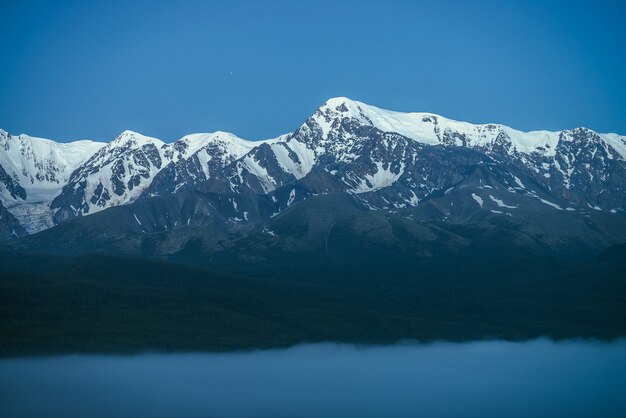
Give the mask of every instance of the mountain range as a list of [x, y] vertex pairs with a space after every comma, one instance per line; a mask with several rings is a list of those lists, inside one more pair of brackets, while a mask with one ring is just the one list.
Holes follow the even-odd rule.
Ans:
[[[292, 206], [313, 197], [322, 202], [324, 196], [341, 196], [358, 213], [372, 212], [419, 222], [466, 223], [484, 218], [496, 222], [524, 225], [534, 243], [558, 250], [601, 248], [625, 241], [624, 214], [626, 199], [626, 137], [615, 134], [599, 134], [585, 127], [555, 132], [545, 131], [523, 132], [498, 124], [478, 125], [455, 121], [430, 113], [404, 113], [389, 111], [342, 97], [328, 100], [294, 132], [264, 141], [247, 141], [225, 132], [188, 135], [171, 144], [127, 130], [110, 143], [83, 141], [63, 143], [0, 131], [0, 194], [1, 212], [0, 235], [4, 240], [31, 236], [18, 245], [39, 245], [79, 225], [83, 235], [92, 230], [92, 247], [114, 250], [118, 244], [135, 254], [153, 233], [172, 233], [164, 253], [181, 251], [199, 232], [199, 225], [210, 229], [211, 238], [202, 238], [209, 247], [230, 235], [230, 241], [258, 233], [276, 237], [273, 225], [289, 215]], [[532, 230], [547, 227], [546, 220], [555, 232], [540, 239], [532, 236]], [[136, 246], [118, 243], [122, 235], [132, 236]], [[53, 250], [81, 251], [67, 243]], [[102, 238], [108, 234], [116, 236], [118, 241]]]
[[247, 141], [225, 132], [188, 135], [171, 144], [127, 130], [110, 143], [87, 141], [63, 143], [0, 131], [0, 335], [0, 355], [158, 349], [217, 350], [284, 346], [306, 341], [391, 342], [406, 338], [458, 340], [484, 338], [526, 339], [540, 336], [613, 338], [626, 335], [626, 269], [626, 138], [616, 134], [599, 134], [585, 127], [561, 131], [522, 132], [499, 124], [474, 125], [431, 114], [391, 112], [343, 97], [328, 100], [293, 132], [265, 141]]

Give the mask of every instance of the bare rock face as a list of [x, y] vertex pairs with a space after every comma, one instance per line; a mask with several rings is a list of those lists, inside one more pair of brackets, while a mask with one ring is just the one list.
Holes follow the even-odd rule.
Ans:
[[23, 237], [27, 235], [26, 231], [20, 224], [16, 218], [0, 203], [0, 240], [11, 240]]

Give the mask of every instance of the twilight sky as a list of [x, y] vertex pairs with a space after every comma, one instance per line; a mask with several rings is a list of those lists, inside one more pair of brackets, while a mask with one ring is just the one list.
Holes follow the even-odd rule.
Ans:
[[247, 139], [266, 139], [295, 129], [328, 97], [345, 96], [391, 110], [431, 112], [475, 123], [498, 122], [523, 130], [544, 129], [555, 130], [583, 126], [599, 131], [626, 134], [626, 1], [366, 1], [119, 1], [52, 1], [0, 0], [0, 54], [0, 127], [14, 134], [25, 133], [64, 141], [87, 138], [108, 141], [127, 128], [171, 142], [190, 132], [230, 131]]

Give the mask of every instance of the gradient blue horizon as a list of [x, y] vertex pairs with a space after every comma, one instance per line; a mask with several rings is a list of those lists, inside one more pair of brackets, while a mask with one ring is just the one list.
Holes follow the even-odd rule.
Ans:
[[336, 2], [204, 1], [25, 1], [5, 0], [0, 3], [0, 53], [5, 62], [0, 67], [0, 127], [14, 134], [23, 133], [65, 141], [87, 138], [108, 141], [127, 128], [171, 142], [191, 132], [229, 131], [248, 139], [266, 139], [296, 129], [316, 108], [330, 97], [345, 96], [384, 108], [401, 111], [424, 111], [474, 123], [502, 123], [521, 130], [556, 130], [585, 126], [600, 132], [626, 133], [626, 47], [626, 1], [534, 1], [484, 2], [352, 1]]

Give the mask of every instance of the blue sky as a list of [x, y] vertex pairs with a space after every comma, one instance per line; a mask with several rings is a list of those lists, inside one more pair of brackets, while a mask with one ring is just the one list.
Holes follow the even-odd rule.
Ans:
[[296, 129], [326, 98], [345, 96], [384, 108], [405, 111], [426, 111], [476, 123], [499, 122], [520, 129], [564, 129], [583, 125], [601, 132], [626, 133], [626, 2], [528, 1], [357, 1], [352, 2], [300, 1], [286, 2], [266, 1], [50, 1], [4, 0], [0, 1], [0, 37], [0, 129], [61, 140], [89, 139], [110, 140], [126, 128], [171, 141], [191, 132], [230, 131], [249, 139], [264, 139]]

